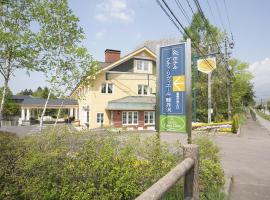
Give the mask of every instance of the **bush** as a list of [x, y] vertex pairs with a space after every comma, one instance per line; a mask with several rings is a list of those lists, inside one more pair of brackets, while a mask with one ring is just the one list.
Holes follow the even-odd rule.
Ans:
[[236, 114], [233, 116], [232, 125], [232, 131], [233, 133], [237, 133], [239, 126], [239, 119], [240, 121], [239, 116], [240, 115]]
[[[48, 130], [41, 134], [22, 138], [7, 134], [0, 134], [0, 199], [91, 199], [95, 200], [102, 199], [106, 200], [133, 199], [136, 197], [167, 173], [182, 160], [182, 150], [181, 145], [177, 144], [169, 147], [164, 143], [160, 142], [156, 136], [148, 137], [143, 139], [138, 136], [130, 134], [112, 134], [103, 135], [84, 132], [71, 131], [67, 128], [58, 128], [54, 130]], [[200, 189], [202, 198], [218, 194], [224, 182], [223, 174], [218, 155], [219, 149], [207, 138], [199, 138], [196, 142], [200, 147]], [[168, 193], [168, 199], [177, 199], [182, 193], [183, 184], [181, 180], [174, 189]]]
[[199, 154], [200, 158], [199, 165], [199, 171], [200, 195], [200, 199], [213, 199], [212, 196], [218, 196], [221, 198], [215, 198], [217, 199], [221, 199], [222, 195], [220, 194], [220, 190], [221, 190], [225, 182], [224, 173], [220, 160], [219, 155], [219, 148], [207, 137], [200, 137], [195, 140], [195, 143], [199, 145]]

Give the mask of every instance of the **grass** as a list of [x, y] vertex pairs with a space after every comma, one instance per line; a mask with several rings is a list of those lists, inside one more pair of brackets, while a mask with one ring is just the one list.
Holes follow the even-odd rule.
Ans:
[[256, 113], [261, 117], [269, 121], [270, 121], [270, 115], [265, 114], [262, 112], [258, 110], [256, 110]]

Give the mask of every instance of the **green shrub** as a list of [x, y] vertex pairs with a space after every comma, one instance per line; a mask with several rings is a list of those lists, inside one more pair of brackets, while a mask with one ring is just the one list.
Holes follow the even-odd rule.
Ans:
[[239, 116], [240, 115], [236, 114], [233, 116], [232, 125], [232, 131], [233, 133], [237, 133], [239, 126]]
[[207, 137], [199, 137], [201, 138], [197, 138], [194, 142], [199, 145], [199, 154], [200, 158], [199, 165], [199, 172], [200, 194], [200, 199], [214, 199], [209, 197], [214, 196], [222, 196], [220, 192], [225, 182], [224, 173], [220, 160], [219, 153], [219, 148]]
[[[169, 148], [167, 144], [160, 142], [157, 136], [142, 138], [133, 134], [114, 134], [100, 135], [87, 132], [81, 132], [71, 131], [66, 128], [58, 128], [54, 130], [48, 130], [41, 134], [37, 135], [20, 138], [6, 134], [0, 134], [0, 199], [74, 199], [78, 200], [91, 199], [95, 200], [102, 199], [106, 200], [133, 199], [136, 197], [167, 173], [182, 160], [182, 152], [181, 145], [177, 144]], [[195, 142], [200, 145], [200, 186], [202, 198], [217, 195], [224, 182], [223, 174], [218, 155], [219, 149], [207, 138], [200, 138]], [[183, 188], [182, 180], [168, 193], [167, 199], [177, 199], [182, 196]]]

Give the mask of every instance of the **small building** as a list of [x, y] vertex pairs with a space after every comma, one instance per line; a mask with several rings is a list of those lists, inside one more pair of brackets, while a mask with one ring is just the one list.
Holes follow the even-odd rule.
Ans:
[[156, 75], [156, 55], [152, 51], [145, 47], [142, 47], [121, 58], [121, 52], [117, 50], [113, 50], [109, 49], [105, 50], [105, 62], [100, 62], [101, 70], [97, 75], [95, 80], [89, 85], [78, 85], [71, 94], [71, 97], [78, 99], [79, 109], [79, 119], [81, 125], [88, 126], [92, 129], [102, 127], [111, 127], [142, 130], [145, 129], [154, 129], [155, 125], [155, 111]]
[[[19, 120], [19, 125], [29, 125], [31, 121], [31, 119], [39, 119], [40, 116], [46, 102], [46, 99], [31, 96], [17, 95], [13, 95], [13, 98], [16, 104], [18, 104], [21, 108], [21, 116]], [[70, 117], [74, 117], [75, 120], [78, 119], [78, 110], [79, 104], [78, 106], [78, 101], [74, 99], [49, 99], [47, 106], [48, 109], [56, 109], [58, 110], [59, 108], [64, 109], [68, 109], [69, 111], [69, 115]]]

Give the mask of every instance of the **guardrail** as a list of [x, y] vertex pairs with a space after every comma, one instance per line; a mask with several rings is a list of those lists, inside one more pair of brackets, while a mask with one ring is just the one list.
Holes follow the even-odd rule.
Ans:
[[199, 175], [198, 170], [199, 170], [198, 166], [199, 152], [198, 145], [193, 144], [189, 144], [184, 146], [183, 151], [184, 160], [173, 169], [144, 192], [138, 197], [137, 196], [136, 200], [158, 200], [162, 198], [169, 190], [171, 188], [177, 183], [177, 181], [184, 177], [184, 200], [199, 200]]

